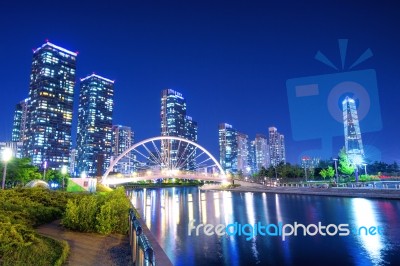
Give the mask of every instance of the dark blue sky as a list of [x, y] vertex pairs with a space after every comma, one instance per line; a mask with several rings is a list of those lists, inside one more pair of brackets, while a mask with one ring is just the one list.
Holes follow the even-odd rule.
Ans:
[[[292, 128], [302, 126], [300, 121], [291, 122], [286, 85], [287, 79], [343, 72], [332, 69], [313, 58], [319, 49], [336, 65], [341, 65], [337, 39], [349, 39], [346, 60], [348, 67], [369, 47], [375, 55], [352, 70], [375, 69], [382, 122], [382, 130], [363, 134], [364, 144], [375, 147], [371, 149], [370, 157], [390, 162], [400, 160], [399, 122], [400, 70], [399, 8], [394, 4], [381, 1], [310, 1], [231, 1], [70, 1], [41, 1], [0, 3], [0, 46], [2, 50], [0, 64], [0, 93], [1, 101], [0, 140], [10, 140], [14, 104], [28, 96], [29, 78], [33, 48], [37, 48], [47, 39], [56, 44], [79, 53], [77, 60], [77, 79], [93, 72], [115, 80], [115, 96], [114, 123], [132, 126], [137, 141], [160, 134], [160, 91], [166, 87], [180, 91], [186, 97], [188, 114], [199, 123], [199, 143], [218, 157], [218, 124], [225, 121], [254, 139], [256, 133], [267, 134], [269, 126], [275, 125], [285, 136], [288, 162], [298, 162], [299, 156], [312, 149], [320, 149], [321, 143], [319, 138], [296, 142], [293, 138]], [[335, 153], [344, 145], [343, 135], [329, 138]], [[323, 99], [315, 104], [315, 113], [326, 109], [327, 101]], [[326, 126], [329, 137], [329, 123], [322, 120], [320, 126]], [[361, 124], [361, 131], [369, 126]]]

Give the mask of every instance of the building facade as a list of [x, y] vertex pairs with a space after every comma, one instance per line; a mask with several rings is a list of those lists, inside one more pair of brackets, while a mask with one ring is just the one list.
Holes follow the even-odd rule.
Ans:
[[227, 174], [228, 173], [236, 174], [238, 170], [238, 140], [237, 136], [238, 134], [237, 130], [232, 127], [232, 125], [224, 123], [219, 124], [219, 144], [220, 160], [220, 164]]
[[243, 175], [243, 176], [247, 176], [251, 173], [251, 169], [249, 165], [249, 150], [248, 135], [244, 134], [245, 133], [238, 132], [237, 135], [237, 171]]
[[269, 147], [270, 165], [275, 166], [276, 166], [281, 163], [286, 163], [285, 148], [284, 135], [283, 135], [278, 132], [276, 127], [269, 127]]
[[17, 104], [15, 109], [13, 121], [12, 136], [12, 141], [15, 142], [23, 142], [26, 138], [27, 123], [28, 103], [28, 99], [25, 99]]
[[40, 47], [34, 50], [31, 70], [29, 95], [27, 103], [27, 114], [26, 133], [24, 141], [25, 156], [30, 157], [34, 165], [41, 166], [46, 165], [50, 168], [55, 169], [60, 169], [64, 165], [68, 165], [71, 146], [71, 134], [74, 90], [76, 70], [76, 61], [77, 53], [72, 52], [49, 42], [47, 42]]
[[[161, 92], [161, 136], [171, 136], [180, 137], [197, 143], [197, 135], [198, 129], [197, 122], [192, 119], [191, 117], [186, 115], [186, 101], [181, 93], [171, 89], [166, 89]], [[178, 141], [161, 141], [161, 153], [162, 167], [168, 169], [178, 169], [193, 170], [195, 167], [195, 159], [196, 155], [194, 151], [195, 147]]]
[[262, 134], [256, 134], [255, 142], [256, 168], [256, 172], [260, 171], [263, 167], [267, 169], [269, 167], [270, 163], [269, 149], [268, 144], [268, 140], [266, 136]]
[[343, 107], [343, 119], [344, 127], [345, 145], [345, 149], [349, 159], [353, 163], [361, 163], [364, 157], [364, 151], [359, 123], [358, 115], [355, 100], [347, 96], [342, 103]]
[[[114, 160], [126, 150], [133, 145], [134, 141], [134, 133], [130, 127], [121, 125], [113, 125], [112, 130], [112, 155], [111, 160]], [[113, 168], [115, 172], [126, 174], [132, 173], [135, 169], [135, 159], [134, 155], [131, 151], [130, 153], [123, 157], [119, 162], [117, 168]]]
[[105, 172], [109, 165], [112, 152], [112, 119], [113, 111], [114, 81], [95, 74], [92, 74], [80, 80], [80, 92], [79, 97], [78, 120], [77, 143], [77, 168], [78, 174], [84, 173], [89, 176], [100, 176]]

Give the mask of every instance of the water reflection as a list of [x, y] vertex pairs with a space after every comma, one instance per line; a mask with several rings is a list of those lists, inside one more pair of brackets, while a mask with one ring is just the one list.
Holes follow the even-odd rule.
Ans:
[[[400, 252], [400, 232], [397, 225], [400, 221], [399, 201], [357, 199], [345, 198], [291, 195], [279, 194], [222, 192], [200, 191], [196, 188], [164, 188], [131, 191], [131, 199], [148, 226], [170, 258], [174, 265], [252, 265], [256, 264], [281, 265], [318, 265], [328, 264], [358, 265], [385, 264], [390, 263], [400, 265], [400, 260], [397, 254]], [[280, 236], [258, 236], [247, 241], [245, 236], [206, 236], [201, 229], [199, 235], [188, 235], [188, 222], [195, 219], [195, 226], [201, 223], [216, 225], [221, 223], [226, 225], [237, 222], [241, 224], [272, 223], [284, 222], [292, 224], [296, 221], [305, 224], [321, 222], [326, 225], [332, 223], [348, 223], [352, 226], [368, 226], [379, 225], [391, 229], [390, 233], [382, 236], [357, 236], [341, 237], [305, 236], [289, 237], [283, 242]]]

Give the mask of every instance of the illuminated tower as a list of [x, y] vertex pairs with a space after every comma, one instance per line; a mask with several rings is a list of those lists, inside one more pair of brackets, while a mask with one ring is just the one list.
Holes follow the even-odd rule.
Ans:
[[345, 149], [348, 156], [350, 162], [361, 162], [364, 156], [364, 152], [361, 135], [356, 105], [355, 100], [347, 96], [343, 102], [342, 101], [343, 107], [343, 119], [344, 127], [345, 145]]
[[25, 99], [16, 105], [16, 110], [15, 108], [14, 116], [12, 134], [12, 141], [15, 142], [23, 142], [25, 139], [26, 130], [27, 122], [27, 112], [28, 104], [27, 106], [28, 99]]
[[285, 163], [286, 161], [285, 154], [285, 150], [284, 135], [280, 134], [275, 127], [269, 127], [269, 148], [270, 154], [269, 152], [270, 160], [270, 165], [275, 166], [276, 166], [281, 163]]
[[77, 164], [78, 176], [83, 172], [90, 176], [101, 176], [109, 166], [112, 150], [112, 123], [113, 107], [114, 81], [95, 74], [82, 78], [80, 84], [80, 89], [78, 115], [77, 150]]
[[238, 133], [236, 129], [235, 129], [230, 125], [222, 122], [219, 126], [219, 143], [220, 159], [220, 163], [223, 169], [227, 172], [232, 173], [236, 173], [238, 169], [238, 142], [237, 144], [238, 139], [237, 137]]
[[27, 125], [24, 145], [25, 155], [31, 158], [34, 165], [40, 166], [46, 165], [50, 168], [59, 169], [64, 165], [68, 165], [69, 161], [71, 145], [72, 145], [71, 136], [74, 91], [77, 53], [72, 52], [49, 42], [47, 42], [35, 50], [34, 49], [30, 79], [29, 99], [27, 103]]
[[[134, 141], [134, 133], [130, 127], [121, 125], [112, 125], [112, 160], [114, 160], [126, 150], [133, 145]], [[118, 166], [114, 168], [114, 171], [125, 174], [131, 174], [135, 169], [135, 154], [131, 152], [128, 156], [123, 157], [119, 162]]]
[[[171, 136], [180, 137], [197, 143], [197, 123], [191, 117], [186, 115], [186, 102], [182, 94], [171, 89], [164, 89], [161, 94], [161, 136]], [[161, 141], [161, 150], [163, 167], [170, 169], [176, 168], [179, 169], [193, 170], [195, 167], [195, 160], [196, 154], [194, 150], [196, 148], [192, 145], [185, 144], [178, 141]]]

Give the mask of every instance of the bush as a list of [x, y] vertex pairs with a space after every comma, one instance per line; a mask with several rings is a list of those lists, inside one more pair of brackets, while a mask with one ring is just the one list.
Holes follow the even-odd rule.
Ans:
[[125, 194], [125, 189], [121, 187], [109, 192], [98, 194], [89, 195], [79, 200], [70, 200], [67, 205], [65, 215], [62, 221], [63, 225], [70, 229], [85, 232], [97, 232], [102, 234], [119, 233], [126, 233], [128, 226], [128, 218], [130, 203]]

